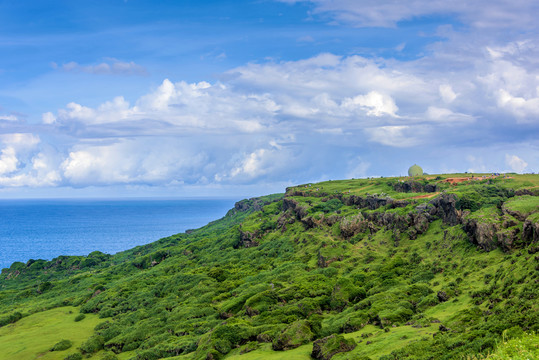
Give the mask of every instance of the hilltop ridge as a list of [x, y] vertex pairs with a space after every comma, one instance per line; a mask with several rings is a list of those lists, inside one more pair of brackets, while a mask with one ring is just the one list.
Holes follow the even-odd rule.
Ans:
[[[85, 339], [29, 340], [20, 345], [48, 359], [83, 356], [92, 358], [145, 359], [173, 358], [184, 359], [349, 359], [450, 359], [496, 351], [504, 339], [531, 337], [539, 328], [539, 301], [539, 175], [494, 176], [483, 174], [453, 174], [403, 178], [383, 178], [329, 181], [290, 187], [284, 193], [240, 201], [223, 218], [204, 226], [111, 256], [97, 251], [83, 257], [68, 256], [13, 264], [2, 272], [0, 284], [0, 354], [13, 354], [14, 349], [3, 342], [9, 332], [26, 338], [25, 320], [71, 306], [87, 318], [70, 324], [89, 336]], [[67, 349], [50, 351], [60, 340], [73, 342]], [[531, 346], [525, 350], [537, 355], [539, 350]]]

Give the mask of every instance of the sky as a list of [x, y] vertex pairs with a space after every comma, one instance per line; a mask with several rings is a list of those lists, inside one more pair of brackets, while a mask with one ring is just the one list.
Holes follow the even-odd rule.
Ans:
[[28, 1], [0, 0], [0, 197], [247, 197], [284, 191], [287, 186], [323, 180], [405, 175], [409, 166], [417, 163], [429, 174], [460, 172], [539, 172], [539, 21], [539, 2], [532, 0], [409, 0], [243, 0], [171, 1], [128, 0]]

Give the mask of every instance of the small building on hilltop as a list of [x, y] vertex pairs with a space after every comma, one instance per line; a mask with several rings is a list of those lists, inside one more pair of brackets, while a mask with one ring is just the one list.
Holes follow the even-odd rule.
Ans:
[[414, 177], [423, 175], [423, 169], [419, 166], [416, 164], [415, 164], [408, 169], [408, 174], [410, 177]]

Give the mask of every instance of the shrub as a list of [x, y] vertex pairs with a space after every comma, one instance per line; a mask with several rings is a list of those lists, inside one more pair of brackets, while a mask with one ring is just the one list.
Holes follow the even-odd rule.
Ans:
[[103, 349], [104, 343], [104, 339], [102, 336], [98, 335], [93, 335], [85, 342], [80, 346], [80, 349], [83, 354], [91, 354]]
[[72, 348], [72, 342], [69, 340], [63, 339], [57, 343], [52, 347], [50, 351], [61, 351], [69, 349], [71, 346]]
[[14, 313], [4, 317], [0, 318], [0, 327], [11, 323], [15, 323], [16, 322], [22, 318], [22, 314], [20, 312], [16, 312]]
[[74, 354], [70, 354], [65, 357], [64, 356], [64, 360], [82, 360], [83, 358], [81, 354], [79, 353], [72, 353]]
[[80, 314], [76, 316], [74, 320], [76, 322], [78, 322], [84, 319], [85, 319], [86, 315], [85, 317], [85, 314]]

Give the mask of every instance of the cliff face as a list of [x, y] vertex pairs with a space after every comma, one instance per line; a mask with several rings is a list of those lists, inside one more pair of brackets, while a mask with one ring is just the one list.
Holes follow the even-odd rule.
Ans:
[[[440, 219], [445, 224], [451, 226], [460, 225], [469, 236], [471, 242], [475, 244], [482, 250], [491, 251], [499, 247], [506, 251], [535, 242], [539, 241], [539, 221], [529, 218], [529, 214], [522, 213], [502, 205], [500, 209], [476, 216], [468, 210], [458, 210], [458, 196], [450, 193], [442, 193], [426, 203], [422, 203], [409, 212], [403, 213], [386, 211], [388, 210], [408, 207], [413, 203], [405, 200], [397, 200], [387, 197], [380, 197], [373, 195], [362, 196], [337, 194], [328, 196], [323, 200], [337, 199], [347, 206], [354, 206], [363, 211], [358, 215], [351, 217], [335, 215], [323, 215], [318, 218], [313, 217], [308, 208], [293, 198], [306, 195], [297, 191], [285, 196], [283, 203], [284, 218], [289, 223], [298, 220], [308, 229], [318, 226], [331, 226], [339, 221], [342, 238], [348, 239], [367, 230], [372, 234], [382, 228], [394, 231], [396, 237], [405, 233], [412, 239], [425, 232], [431, 222]], [[413, 186], [407, 183], [396, 183], [398, 188]], [[430, 186], [429, 190], [436, 191], [436, 186]]]

